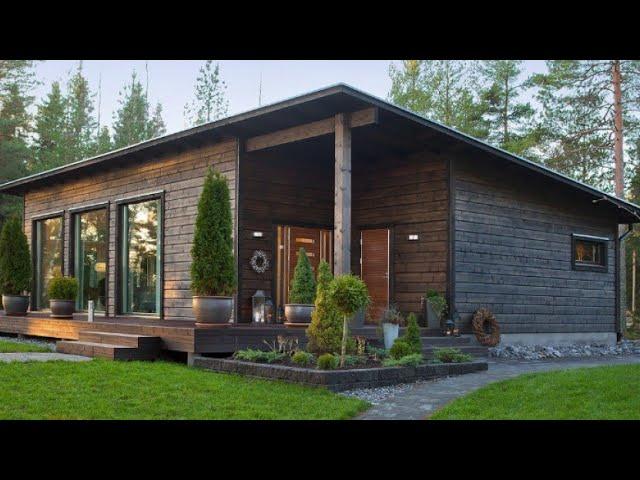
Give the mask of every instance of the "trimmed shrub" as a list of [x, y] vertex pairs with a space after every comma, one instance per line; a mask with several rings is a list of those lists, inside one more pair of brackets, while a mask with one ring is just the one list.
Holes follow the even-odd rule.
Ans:
[[347, 351], [348, 327], [348, 319], [352, 316], [359, 310], [366, 307], [370, 301], [367, 286], [360, 278], [350, 274], [346, 274], [337, 277], [332, 280], [329, 286], [329, 297], [331, 302], [343, 317], [343, 333], [341, 343], [341, 350], [340, 365], [344, 367], [344, 358]]
[[31, 262], [31, 258], [27, 239], [23, 231], [20, 220], [16, 218], [10, 218], [4, 223], [0, 236], [0, 293], [10, 295], [19, 295], [26, 291], [30, 291], [30, 286], [32, 273]]
[[410, 354], [397, 359], [392, 359], [394, 358], [386, 359], [382, 364], [387, 367], [402, 366], [413, 366], [415, 367], [425, 362], [424, 361], [422, 354]]
[[234, 263], [232, 229], [233, 231], [229, 189], [225, 177], [209, 167], [198, 205], [198, 211], [195, 226], [193, 245], [191, 251], [192, 262], [191, 267], [191, 289], [196, 296], [229, 296], [234, 293], [236, 285], [236, 277]]
[[468, 362], [472, 360], [472, 355], [466, 354], [455, 348], [435, 348], [433, 353], [433, 357], [437, 362], [446, 363], [459, 363]]
[[408, 344], [411, 349], [411, 353], [415, 353], [422, 354], [422, 343], [420, 335], [420, 331], [415, 313], [410, 313], [407, 319], [407, 329], [405, 333], [401, 339]]
[[48, 298], [51, 300], [75, 300], [77, 296], [79, 286], [78, 281], [75, 277], [67, 276], [54, 276], [49, 282], [47, 290]]
[[318, 269], [315, 308], [312, 314], [312, 320], [306, 331], [308, 339], [307, 350], [315, 354], [332, 353], [339, 353], [341, 344], [342, 332], [342, 320], [334, 305], [332, 305], [328, 296], [328, 287], [333, 278], [329, 264], [323, 260], [319, 264]]
[[397, 338], [394, 342], [392, 346], [389, 351], [389, 356], [393, 359], [397, 360], [405, 356], [415, 353], [412, 349], [410, 345], [402, 338]]
[[296, 304], [313, 304], [316, 296], [316, 284], [312, 268], [304, 248], [300, 248], [297, 254], [297, 261], [291, 285], [289, 296], [289, 303]]
[[275, 351], [264, 351], [252, 349], [246, 349], [234, 352], [234, 358], [238, 360], [261, 363], [274, 363], [282, 361], [286, 358], [287, 354]]
[[310, 353], [302, 351], [297, 351], [292, 357], [292, 361], [297, 365], [305, 367], [311, 365], [314, 361], [314, 356]]
[[320, 356], [317, 363], [319, 369], [326, 370], [332, 370], [337, 368], [339, 363], [339, 357], [333, 355], [329, 353], [327, 353]]

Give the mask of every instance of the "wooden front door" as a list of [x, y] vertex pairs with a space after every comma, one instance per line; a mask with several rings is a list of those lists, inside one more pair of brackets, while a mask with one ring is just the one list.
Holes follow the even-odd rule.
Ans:
[[390, 230], [386, 228], [381, 229], [369, 229], [361, 231], [361, 278], [367, 285], [371, 299], [371, 303], [368, 312], [367, 319], [367, 323], [379, 323], [384, 311], [389, 305], [390, 276], [389, 261]]
[[320, 261], [325, 260], [332, 266], [332, 231], [326, 229], [290, 226], [278, 226], [277, 240], [278, 244], [278, 257], [276, 271], [276, 297], [277, 305], [282, 305], [288, 302], [288, 296], [291, 282], [297, 261], [297, 255], [300, 248], [304, 248], [315, 274], [317, 274], [317, 268]]

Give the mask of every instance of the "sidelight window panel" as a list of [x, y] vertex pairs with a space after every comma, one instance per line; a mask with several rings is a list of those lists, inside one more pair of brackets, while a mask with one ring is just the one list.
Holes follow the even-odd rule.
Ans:
[[35, 253], [36, 257], [35, 266], [35, 307], [39, 310], [49, 308], [49, 299], [47, 293], [49, 282], [54, 276], [62, 275], [63, 257], [63, 222], [62, 217], [55, 217], [52, 218], [35, 221]]
[[96, 311], [106, 311], [107, 265], [108, 259], [107, 255], [108, 249], [108, 231], [107, 208], [80, 213], [74, 215], [74, 272], [79, 284], [79, 290], [76, 308], [80, 310], [87, 310], [89, 300], [93, 300]]

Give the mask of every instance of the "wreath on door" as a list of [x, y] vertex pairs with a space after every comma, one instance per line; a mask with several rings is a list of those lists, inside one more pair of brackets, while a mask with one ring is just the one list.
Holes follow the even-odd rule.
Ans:
[[473, 331], [477, 339], [481, 345], [491, 347], [496, 346], [500, 341], [500, 329], [494, 314], [489, 309], [483, 308], [479, 308], [474, 314], [471, 322]]
[[262, 250], [255, 250], [250, 260], [250, 264], [253, 270], [257, 273], [261, 274], [266, 272], [269, 267], [269, 262], [267, 254]]

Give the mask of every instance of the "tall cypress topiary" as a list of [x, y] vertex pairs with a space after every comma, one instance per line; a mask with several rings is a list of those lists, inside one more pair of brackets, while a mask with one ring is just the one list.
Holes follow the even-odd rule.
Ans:
[[312, 268], [304, 248], [300, 248], [297, 255], [297, 260], [289, 296], [289, 302], [293, 304], [313, 304], [315, 300], [316, 290], [316, 284]]
[[16, 218], [10, 218], [5, 223], [0, 234], [0, 292], [7, 295], [20, 295], [24, 292], [30, 290], [31, 277], [32, 273], [31, 262], [31, 258], [27, 239], [23, 231], [20, 220]]
[[410, 346], [412, 353], [421, 354], [422, 352], [422, 343], [420, 333], [420, 331], [415, 313], [412, 312], [408, 315], [407, 320], [407, 327], [406, 332], [402, 339]]
[[330, 301], [328, 295], [328, 287], [333, 278], [329, 264], [323, 260], [319, 264], [318, 269], [315, 308], [312, 314], [312, 320], [306, 331], [308, 339], [307, 350], [318, 355], [326, 353], [336, 353], [340, 352], [342, 333], [342, 318]]
[[206, 176], [202, 193], [198, 205], [198, 210], [195, 227], [193, 246], [191, 250], [192, 261], [191, 270], [191, 287], [194, 294], [200, 296], [230, 296], [235, 292], [236, 280], [234, 262], [232, 232], [232, 219], [229, 190], [225, 177], [209, 168]]

